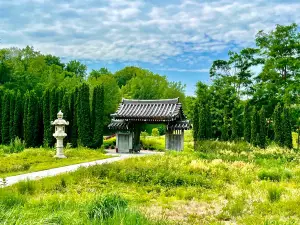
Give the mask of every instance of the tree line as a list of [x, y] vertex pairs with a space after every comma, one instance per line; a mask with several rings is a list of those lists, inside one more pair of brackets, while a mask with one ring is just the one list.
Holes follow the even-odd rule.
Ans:
[[[0, 92], [0, 111], [1, 115], [0, 143], [6, 145], [17, 137], [25, 141], [27, 147], [34, 147], [45, 146], [54, 147], [55, 141], [53, 136], [54, 128], [51, 124], [57, 117], [58, 110], [62, 110], [64, 114], [64, 119], [70, 122], [70, 125], [66, 127], [67, 136], [65, 142], [71, 143], [73, 147], [77, 147], [78, 144], [93, 148], [100, 148], [103, 142], [104, 119], [104, 85], [99, 85], [91, 89], [88, 84], [83, 83], [72, 92], [68, 92], [64, 89], [54, 88], [45, 90], [40, 98], [34, 90], [26, 91], [23, 96], [20, 91], [6, 90]], [[90, 97], [90, 92], [93, 95]]]
[[195, 140], [211, 139], [232, 140], [244, 140], [254, 145], [264, 147], [269, 143], [273, 141], [281, 146], [292, 147], [292, 131], [300, 133], [300, 35], [297, 24], [292, 24], [287, 26], [277, 25], [275, 29], [269, 32], [261, 31], [258, 32], [255, 39], [256, 46], [251, 48], [245, 48], [238, 52], [229, 51], [228, 55], [228, 59], [215, 60], [212, 64], [210, 71], [210, 75], [212, 82], [209, 86], [202, 82], [197, 82], [196, 97], [185, 98], [189, 105], [188, 114], [193, 122]]

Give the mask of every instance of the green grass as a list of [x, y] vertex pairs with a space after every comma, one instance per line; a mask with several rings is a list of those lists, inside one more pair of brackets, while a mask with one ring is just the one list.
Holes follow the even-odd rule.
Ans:
[[65, 151], [66, 159], [58, 159], [53, 157], [55, 154], [55, 150], [49, 149], [37, 148], [39, 149], [27, 149], [22, 152], [18, 153], [6, 154], [0, 151], [0, 177], [4, 177], [43, 170], [53, 168], [74, 164], [96, 160], [111, 157], [104, 154], [103, 150], [90, 150], [85, 148], [71, 149], [66, 149]]
[[[256, 148], [246, 143], [235, 143], [212, 141], [204, 141], [198, 144], [198, 148], [195, 152], [188, 146], [184, 152], [167, 152], [161, 155], [133, 158], [111, 164], [101, 165], [88, 168], [82, 168], [75, 172], [47, 178], [37, 181], [25, 181], [0, 190], [0, 221], [5, 224], [173, 224], [300, 224], [300, 154], [294, 151], [273, 146], [263, 149]], [[186, 145], [192, 146], [192, 141], [187, 138]]]

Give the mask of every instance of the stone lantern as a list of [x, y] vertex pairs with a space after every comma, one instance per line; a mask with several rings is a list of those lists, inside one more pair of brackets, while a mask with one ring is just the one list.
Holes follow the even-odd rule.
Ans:
[[56, 139], [57, 140], [56, 145], [56, 153], [55, 157], [58, 158], [66, 158], [66, 157], [63, 152], [63, 140], [67, 135], [65, 132], [65, 126], [70, 124], [69, 123], [69, 122], [63, 119], [63, 114], [60, 109], [57, 115], [57, 119], [53, 122], [52, 120], [51, 124], [55, 126], [55, 132], [53, 135]]

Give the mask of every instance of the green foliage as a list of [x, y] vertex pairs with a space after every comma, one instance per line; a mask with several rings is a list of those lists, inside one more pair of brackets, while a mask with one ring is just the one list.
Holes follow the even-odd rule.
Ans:
[[95, 220], [99, 219], [104, 220], [108, 218], [113, 216], [115, 212], [127, 208], [128, 204], [128, 202], [124, 199], [118, 195], [106, 195], [97, 198], [92, 202], [89, 204], [87, 212], [88, 216], [91, 220]]
[[39, 110], [38, 99], [35, 92], [34, 91], [30, 91], [28, 95], [28, 106], [26, 110], [26, 130], [23, 132], [26, 133], [25, 140], [26, 145], [29, 147], [35, 147], [39, 146]]
[[13, 123], [13, 137], [17, 137], [22, 138], [22, 133], [23, 123], [22, 125], [23, 117], [23, 99], [19, 90], [16, 96], [14, 112], [13, 118], [14, 116]]
[[[70, 122], [70, 120], [72, 116], [72, 112], [70, 110], [70, 98], [69, 94], [64, 94], [62, 102], [61, 110], [63, 113], [63, 119], [65, 119], [65, 120]], [[67, 133], [67, 137], [64, 140], [64, 142], [69, 143], [70, 139], [70, 129], [72, 129], [68, 126], [65, 127], [65, 132]]]
[[50, 93], [51, 93], [49, 89], [48, 89], [44, 92], [43, 99], [43, 116], [44, 134], [44, 141], [43, 139], [44, 146], [49, 146], [52, 142], [52, 134], [50, 114]]
[[160, 134], [158, 128], [153, 128], [152, 131], [151, 136], [158, 137]]
[[291, 149], [292, 148], [293, 148], [292, 134], [291, 121], [290, 117], [289, 109], [285, 107], [283, 110], [283, 122], [282, 120], [283, 126], [283, 130], [284, 142], [284, 146]]
[[259, 138], [260, 130], [260, 126], [259, 113], [256, 108], [253, 108], [252, 112], [251, 125], [251, 144], [253, 144], [255, 146], [259, 145], [259, 144], [260, 136]]
[[258, 176], [260, 180], [267, 180], [279, 182], [280, 181], [283, 179], [291, 179], [293, 175], [291, 173], [289, 170], [284, 170], [276, 168], [273, 169], [263, 170], [259, 172]]
[[157, 150], [161, 151], [165, 150], [165, 139], [162, 137], [156, 137], [154, 138], [150, 136], [151, 137], [147, 137], [140, 140], [141, 145], [142, 149], [149, 150]]
[[224, 141], [230, 140], [229, 139], [229, 125], [228, 110], [226, 107], [224, 110], [223, 122], [222, 129], [222, 135], [221, 139]]
[[238, 112], [237, 108], [234, 108], [232, 111], [232, 129], [231, 140], [235, 140], [234, 141], [239, 139], [238, 128]]
[[259, 121], [260, 119], [259, 128], [260, 129], [259, 136], [259, 147], [264, 148], [266, 147], [266, 125], [267, 127], [266, 123], [265, 110], [264, 106], [263, 106], [260, 111], [259, 114]]
[[244, 131], [244, 140], [250, 143], [251, 137], [251, 111], [249, 101], [247, 101], [244, 109], [243, 119]]
[[105, 149], [109, 149], [110, 148], [114, 149], [116, 145], [116, 137], [112, 137], [112, 138], [107, 139], [103, 141], [103, 145]]
[[22, 152], [25, 148], [25, 142], [20, 139], [19, 137], [14, 138], [16, 139], [11, 140], [10, 144], [8, 149], [10, 150], [6, 153], [17, 153]]
[[9, 128], [10, 122], [10, 94], [9, 92], [5, 92], [3, 97], [2, 104], [3, 108], [2, 106], [2, 143], [5, 144], [9, 144], [10, 140]]
[[78, 94], [78, 132], [80, 141], [83, 146], [87, 146], [91, 145], [92, 137], [91, 123], [90, 112], [90, 103], [89, 105], [90, 100], [89, 95], [90, 91], [89, 90], [89, 86], [86, 84], [82, 84], [79, 89]]
[[13, 91], [10, 96], [9, 111], [9, 139], [12, 140], [15, 138], [14, 129], [14, 114], [16, 101], [15, 97], [15, 93]]
[[199, 132], [199, 105], [196, 103], [194, 106], [193, 121], [193, 137], [195, 141], [199, 140], [198, 136]]
[[69, 139], [71, 143], [72, 147], [76, 148], [78, 144], [77, 138], [78, 138], [78, 100], [78, 88], [71, 94], [70, 101], [70, 115], [69, 127], [70, 133], [69, 131], [70, 136]]
[[273, 118], [274, 116], [274, 128], [275, 136], [274, 140], [278, 145], [283, 146], [284, 144], [284, 134], [282, 124], [282, 108], [280, 104], [277, 104], [276, 109], [275, 107]]
[[276, 202], [280, 200], [282, 193], [282, 189], [276, 186], [273, 186], [269, 188], [268, 191], [268, 198], [270, 202]]

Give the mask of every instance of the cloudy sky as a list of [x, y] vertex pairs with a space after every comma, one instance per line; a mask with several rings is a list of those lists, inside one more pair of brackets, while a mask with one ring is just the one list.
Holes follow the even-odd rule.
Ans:
[[187, 85], [186, 94], [193, 94], [195, 83], [199, 80], [209, 83], [208, 71], [213, 60], [218, 59], [225, 59], [229, 49], [238, 51], [242, 47], [253, 45], [254, 37], [258, 30], [266, 30], [273, 29], [276, 24], [288, 24], [300, 21], [300, 0], [294, 0], [201, 0], [142, 0], [138, 1], [120, 0], [0, 0], [0, 48], [13, 46], [22, 47], [29, 45], [42, 52], [59, 56], [65, 61], [72, 59], [80, 60], [88, 66], [89, 70], [106, 67], [113, 72], [127, 65], [139, 66], [167, 76], [170, 80], [181, 81]]

